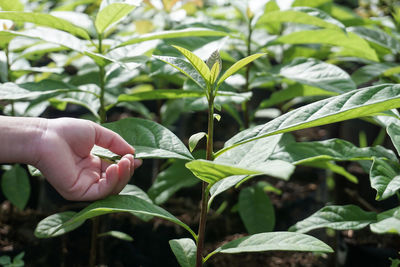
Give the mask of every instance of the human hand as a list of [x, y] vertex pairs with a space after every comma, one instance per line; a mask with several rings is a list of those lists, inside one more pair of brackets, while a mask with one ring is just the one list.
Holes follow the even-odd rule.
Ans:
[[[134, 158], [134, 148], [127, 143], [122, 137], [112, 131], [90, 121], [68, 118], [46, 120], [43, 133], [37, 145], [37, 153], [38, 157], [34, 166], [38, 168], [47, 179], [52, 186], [65, 198], [69, 200], [89, 201], [103, 198], [111, 194], [118, 194], [128, 182], [133, 174], [135, 169], [141, 165], [142, 161]], [[111, 164], [90, 153], [95, 144], [111, 151], [119, 155], [123, 156], [117, 164]]]

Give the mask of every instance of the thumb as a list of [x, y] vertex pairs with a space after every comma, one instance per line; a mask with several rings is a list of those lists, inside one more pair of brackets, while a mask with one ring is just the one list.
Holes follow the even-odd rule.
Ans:
[[114, 132], [97, 124], [94, 124], [95, 132], [95, 144], [104, 148], [108, 149], [113, 152], [119, 155], [131, 154], [135, 154], [135, 149], [121, 137], [121, 136]]

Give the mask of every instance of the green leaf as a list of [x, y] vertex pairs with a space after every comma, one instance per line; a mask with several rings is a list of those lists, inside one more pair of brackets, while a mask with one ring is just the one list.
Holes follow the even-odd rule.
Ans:
[[396, 206], [396, 208], [391, 209], [378, 214], [377, 217], [377, 222], [370, 225], [370, 228], [372, 232], [380, 234], [390, 233], [395, 234], [399, 234], [400, 232], [400, 208]]
[[136, 158], [174, 158], [188, 160], [192, 160], [193, 157], [185, 146], [176, 135], [175, 135], [169, 130], [163, 126], [155, 122], [137, 118], [127, 118], [115, 122], [103, 124], [103, 126], [112, 130], [120, 135], [136, 149]]
[[400, 124], [396, 123], [390, 123], [386, 130], [391, 139], [393, 144], [396, 149], [398, 154], [400, 155]]
[[279, 75], [303, 84], [322, 89], [336, 93], [344, 93], [356, 89], [356, 85], [352, 80], [349, 74], [340, 68], [332, 64], [326, 63], [316, 59], [308, 58], [298, 58], [287, 64], [279, 69]]
[[60, 225], [68, 221], [76, 215], [77, 212], [69, 211], [54, 214], [40, 221], [35, 230], [34, 233], [37, 238], [47, 238], [62, 235], [75, 229], [82, 225], [85, 221], [78, 221], [72, 224], [67, 227], [60, 228]]
[[[286, 180], [288, 179], [294, 170], [294, 166], [292, 164], [279, 160], [269, 160], [276, 146], [281, 139], [281, 135], [276, 135], [271, 137], [260, 139], [254, 142], [247, 143], [233, 148], [215, 159], [215, 163], [222, 164], [227, 164], [232, 166], [236, 166], [241, 168], [257, 170], [263, 170], [263, 173], [269, 175]], [[245, 173], [236, 173], [240, 175]]]
[[395, 194], [400, 188], [400, 166], [397, 162], [389, 161], [379, 158], [375, 158], [373, 162], [372, 166], [370, 170], [370, 177], [371, 187], [377, 191], [376, 200], [383, 200]]
[[219, 62], [216, 62], [211, 69], [210, 74], [210, 83], [213, 84], [214, 84], [218, 77], [220, 73], [221, 67], [222, 67]]
[[40, 97], [46, 97], [48, 98], [56, 96], [60, 94], [74, 91], [78, 92], [82, 92], [83, 90], [61, 81], [51, 80], [43, 80], [39, 82], [31, 82], [20, 84], [10, 83], [6, 83], [0, 84], [0, 100], [17, 100], [21, 101], [33, 99]]
[[99, 236], [97, 237], [102, 237], [109, 236], [122, 240], [130, 242], [134, 241], [133, 240], [133, 238], [129, 235], [125, 233], [118, 231], [107, 231], [109, 232], [105, 232], [97, 235]]
[[373, 160], [373, 157], [379, 157], [392, 160], [396, 160], [396, 156], [392, 151], [380, 146], [360, 148], [347, 141], [340, 139], [329, 139], [329, 140], [309, 142], [291, 142], [279, 147], [271, 156], [271, 159], [278, 160], [283, 160], [298, 165], [318, 161], [350, 161], [369, 160]]
[[0, 6], [2, 10], [7, 11], [20, 11], [24, 10], [24, 6], [21, 2], [20, 0], [12, 0], [14, 1], [6, 0], [0, 0]]
[[319, 9], [307, 7], [296, 7], [289, 10], [279, 11], [270, 12], [265, 14], [258, 20], [257, 24], [281, 22], [298, 23], [311, 25], [324, 28], [329, 28], [336, 29], [340, 28], [344, 30], [345, 26], [340, 22]]
[[[264, 174], [273, 176], [278, 178], [285, 179], [287, 176], [287, 170], [291, 165], [285, 162], [281, 161], [269, 161], [265, 162], [262, 166], [258, 166], [255, 168], [252, 167], [248, 168], [234, 165], [218, 163], [214, 161], [200, 160], [194, 160], [189, 162], [185, 165], [195, 176], [204, 181], [210, 184], [213, 184], [220, 180], [230, 176], [237, 175], [257, 175]], [[294, 168], [290, 168], [290, 172], [292, 172]]]
[[263, 125], [260, 125], [245, 131], [235, 136], [228, 142], [230, 146], [224, 148], [216, 153], [217, 156], [238, 145], [269, 136], [281, 133], [288, 132], [341, 121], [368, 116], [376, 115], [377, 113], [395, 108], [400, 107], [400, 85], [392, 84], [384, 84], [351, 91], [341, 95], [335, 96], [315, 102], [291, 111]]
[[357, 206], [353, 205], [337, 206], [328, 206], [324, 207], [316, 212], [307, 218], [297, 223], [288, 230], [293, 231], [305, 233], [315, 229], [324, 228], [331, 228], [335, 230], [358, 230], [363, 228], [367, 226], [372, 223], [376, 222], [377, 218], [377, 214], [374, 212], [367, 212], [363, 210]]
[[[171, 214], [165, 210], [149, 202], [135, 196], [127, 195], [117, 195], [115, 196], [111, 196], [105, 199], [97, 201], [91, 204], [76, 214], [72, 218], [65, 222], [61, 224], [57, 227], [55, 232], [61, 231], [67, 229], [72, 225], [86, 220], [91, 218], [106, 214], [120, 212], [125, 212], [137, 214], [142, 214], [149, 215], [161, 218], [172, 222], [182, 227], [188, 231], [196, 238], [196, 236], [189, 226], [185, 224]], [[48, 237], [54, 236], [52, 232], [49, 232]]]
[[112, 0], [103, 0], [100, 10], [97, 15], [95, 21], [95, 26], [98, 34], [102, 35], [110, 25], [117, 22], [122, 19], [134, 9], [137, 5], [136, 1], [122, 1], [122, 3], [118, 3], [118, 1]]
[[[142, 199], [150, 203], [154, 203], [153, 202], [150, 198], [143, 190], [136, 186], [131, 184], [127, 184], [119, 194], [120, 195], [132, 195]], [[135, 216], [146, 222], [152, 219], [154, 217], [149, 215], [143, 214], [137, 214], [133, 213]]]
[[208, 207], [210, 207], [215, 197], [232, 187], [238, 184], [248, 178], [250, 176], [244, 175], [233, 175], [235, 176], [230, 176], [221, 180], [220, 180], [213, 184], [210, 188], [210, 198], [208, 202]]
[[269, 98], [261, 102], [258, 109], [268, 108], [292, 99], [296, 97], [315, 96], [331, 96], [336, 95], [336, 93], [324, 90], [310, 86], [301, 84], [297, 84], [290, 86], [285, 89], [278, 91], [272, 93]]
[[118, 96], [118, 102], [139, 101], [151, 100], [162, 99], [169, 99], [192, 98], [205, 97], [205, 92], [197, 90], [185, 90], [163, 89], [158, 89], [154, 90], [142, 92], [134, 92], [131, 94], [122, 94]]
[[176, 46], [172, 46], [175, 48], [183, 54], [189, 61], [192, 65], [203, 78], [207, 83], [210, 82], [210, 70], [204, 61], [190, 51], [182, 47]]
[[400, 49], [400, 42], [396, 39], [385, 32], [381, 30], [377, 29], [371, 29], [364, 27], [350, 27], [348, 30], [355, 33], [370, 42], [374, 44], [387, 49], [393, 52], [399, 51]]
[[16, 164], [11, 169], [7, 171], [2, 175], [1, 184], [2, 191], [4, 195], [10, 202], [21, 210], [24, 209], [29, 199], [31, 189], [27, 172], [20, 165]]
[[356, 84], [358, 86], [369, 82], [384, 74], [387, 70], [389, 70], [394, 67], [398, 65], [397, 64], [388, 62], [383, 62], [385, 63], [369, 64], [358, 69], [357, 71], [353, 72], [351, 76], [353, 80]]
[[90, 40], [90, 36], [86, 30], [73, 24], [68, 21], [54, 16], [49, 14], [38, 13], [30, 12], [8, 11], [0, 11], [0, 19], [6, 19], [11, 20], [17, 23], [25, 23], [27, 22], [36, 24], [36, 25], [48, 27], [59, 30], [64, 31], [76, 36], [81, 37], [87, 40]]
[[345, 33], [339, 30], [325, 29], [318, 30], [313, 30], [301, 31], [288, 34], [280, 37], [270, 44], [325, 44], [329, 45], [342, 47], [347, 49], [353, 52], [353, 56], [368, 59], [374, 61], [379, 61], [375, 50], [370, 47], [367, 41], [366, 41], [357, 35], [351, 32]]
[[273, 231], [275, 224], [275, 215], [274, 208], [268, 196], [263, 189], [263, 183], [259, 183], [252, 187], [248, 187], [241, 190], [239, 195], [238, 208], [239, 214], [245, 226], [248, 233], [253, 234], [265, 232], [269, 232]]
[[297, 6], [304, 7], [302, 6], [310, 7], [314, 7], [316, 8], [328, 3], [330, 3], [333, 1], [331, 0], [311, 0], [313, 1], [307, 0], [294, 0], [292, 4], [293, 7], [299, 7]]
[[289, 232], [273, 232], [269, 233], [261, 233], [239, 238], [226, 244], [221, 247], [216, 249], [213, 253], [235, 253], [250, 252], [273, 251], [278, 251], [282, 250], [287, 251], [307, 251], [327, 253], [333, 252], [332, 248], [316, 238], [304, 234]]
[[204, 80], [197, 70], [188, 62], [180, 58], [174, 57], [158, 56], [154, 56], [153, 54], [153, 57], [166, 63], [173, 67], [188, 77], [196, 83], [200, 88], [205, 89], [206, 85]]
[[198, 133], [197, 133], [193, 135], [189, 138], [189, 147], [191, 153], [195, 148], [197, 145], [197, 143], [204, 137], [208, 135], [204, 132], [200, 132]]
[[214, 37], [222, 36], [226, 36], [230, 34], [226, 32], [213, 30], [205, 28], [186, 28], [188, 29], [175, 30], [163, 31], [141, 35], [133, 38], [120, 44], [114, 48], [125, 46], [142, 42], [151, 40], [164, 39], [173, 38], [194, 37], [198, 37], [209, 36], [209, 37], [216, 36]]
[[264, 53], [257, 53], [259, 54], [254, 54], [240, 60], [234, 64], [227, 70], [225, 72], [222, 76], [218, 81], [217, 83], [217, 87], [218, 87], [229, 77], [235, 73], [243, 67], [260, 57], [266, 54]]
[[186, 161], [182, 160], [176, 160], [171, 166], [159, 173], [148, 191], [148, 194], [153, 201], [158, 205], [162, 204], [170, 198], [174, 193], [183, 188], [187, 187], [191, 187], [198, 183], [199, 181], [185, 166]]
[[194, 267], [196, 264], [196, 252], [197, 248], [195, 243], [192, 239], [186, 238], [182, 238], [180, 239], [173, 239], [169, 241], [170, 246], [178, 262], [181, 267]]

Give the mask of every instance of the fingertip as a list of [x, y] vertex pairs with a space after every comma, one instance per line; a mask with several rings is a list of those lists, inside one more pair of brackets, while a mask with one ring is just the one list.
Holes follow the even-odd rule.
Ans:
[[141, 159], [134, 159], [134, 165], [135, 169], [139, 167], [143, 164], [143, 160]]

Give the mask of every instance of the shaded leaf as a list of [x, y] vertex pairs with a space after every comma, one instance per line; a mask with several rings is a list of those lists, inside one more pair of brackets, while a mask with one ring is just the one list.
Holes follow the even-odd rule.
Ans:
[[390, 123], [389, 126], [387, 126], [386, 130], [391, 139], [393, 144], [397, 151], [398, 155], [400, 155], [400, 124], [396, 123]]
[[24, 209], [29, 199], [31, 189], [28, 175], [26, 171], [20, 165], [16, 164], [11, 169], [4, 172], [2, 176], [1, 183], [1, 188], [4, 195], [10, 202], [21, 210]]
[[189, 187], [193, 186], [199, 182], [199, 181], [185, 166], [186, 161], [182, 160], [176, 160], [171, 166], [159, 173], [148, 191], [148, 194], [153, 201], [158, 205], [162, 204], [166, 201], [176, 192], [182, 188]]
[[85, 221], [78, 221], [75, 223], [71, 224], [67, 227], [60, 228], [60, 224], [61, 225], [68, 221], [76, 215], [77, 212], [69, 211], [54, 214], [40, 221], [36, 228], [34, 233], [37, 238], [44, 238], [53, 237], [57, 236], [62, 235], [75, 229], [82, 225]]
[[196, 252], [197, 248], [195, 243], [192, 239], [186, 238], [182, 238], [180, 239], [173, 239], [169, 241], [170, 246], [178, 262], [181, 267], [194, 267], [196, 264]]
[[262, 183], [258, 183], [257, 185], [250, 187], [245, 188], [240, 191], [238, 204], [238, 208], [239, 214], [245, 226], [248, 233], [253, 234], [265, 232], [269, 232], [273, 231], [275, 224], [275, 215], [274, 208], [267, 194], [264, 192]]

